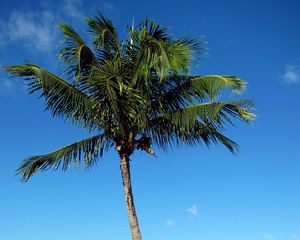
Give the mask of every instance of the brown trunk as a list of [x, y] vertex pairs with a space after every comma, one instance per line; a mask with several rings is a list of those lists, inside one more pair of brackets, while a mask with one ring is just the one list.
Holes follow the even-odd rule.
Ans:
[[132, 236], [132, 240], [142, 240], [141, 235], [139, 227], [138, 220], [135, 209], [133, 196], [131, 184], [130, 169], [129, 155], [126, 153], [120, 153], [120, 160], [121, 160], [120, 164], [122, 175], [123, 184], [125, 197], [126, 206], [127, 208], [130, 227]]

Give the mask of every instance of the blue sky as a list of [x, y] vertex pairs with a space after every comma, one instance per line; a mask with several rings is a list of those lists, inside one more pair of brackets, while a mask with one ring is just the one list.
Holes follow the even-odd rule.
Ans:
[[[29, 60], [59, 74], [60, 68], [57, 62], [57, 48], [61, 37], [56, 25], [61, 22], [69, 23], [86, 37], [85, 32], [84, 18], [100, 10], [112, 19], [121, 34], [125, 34], [126, 26], [131, 24], [133, 18], [137, 21], [147, 16], [168, 27], [175, 36], [206, 36], [208, 52], [193, 67], [192, 72], [200, 75], [209, 74], [221, 74], [236, 75], [249, 82], [245, 96], [254, 98], [258, 119], [251, 125], [237, 123], [237, 127], [228, 129], [227, 134], [241, 145], [240, 153], [234, 156], [221, 146], [184, 148], [164, 153], [157, 150], [158, 160], [141, 153], [134, 154], [132, 164], [132, 177], [137, 210], [144, 240], [300, 240], [300, 143], [299, 139], [300, 129], [300, 47], [299, 16], [300, 4], [295, 1], [184, 1], [179, 3], [168, 1], [95, 1], [63, 0], [58, 3], [51, 1], [30, 1], [2, 0], [0, 12], [0, 65], [17, 64]], [[1, 128], [0, 147], [1, 151], [0, 184], [0, 239], [19, 240], [104, 239], [109, 240], [130, 239], [117, 155], [113, 150], [92, 170], [75, 169], [65, 173], [51, 171], [35, 175], [26, 185], [13, 174], [21, 160], [31, 155], [46, 153], [59, 147], [83, 138], [88, 135], [84, 130], [63, 124], [60, 119], [53, 119], [50, 113], [44, 111], [43, 101], [35, 96], [27, 96], [21, 80], [8, 78], [7, 74], [0, 72], [0, 124]]]

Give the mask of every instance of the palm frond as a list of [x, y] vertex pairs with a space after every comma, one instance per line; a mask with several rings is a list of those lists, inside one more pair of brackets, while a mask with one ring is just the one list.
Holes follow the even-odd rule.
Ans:
[[153, 119], [148, 122], [147, 126], [144, 130], [146, 135], [150, 136], [154, 144], [158, 147], [162, 149], [172, 148], [173, 146], [179, 147], [183, 144], [189, 146], [195, 146], [199, 144], [204, 143], [208, 146], [219, 143], [223, 144], [225, 147], [233, 153], [237, 153], [239, 145], [232, 140], [225, 136], [217, 129], [213, 125], [209, 124], [201, 123], [200, 121], [196, 120], [193, 126], [188, 129], [183, 126], [176, 126], [170, 119], [163, 117], [158, 117]]
[[147, 18], [141, 25], [129, 31], [131, 41], [128, 42], [128, 46], [129, 54], [135, 63], [133, 78], [133, 84], [135, 84], [138, 79], [147, 79], [151, 71], [155, 70], [162, 82], [167, 75], [167, 74], [171, 72], [177, 73], [181, 71], [188, 72], [189, 65], [193, 52], [199, 50], [200, 43], [198, 40], [188, 37], [177, 40], [173, 40], [169, 34], [168, 29], [161, 26], [153, 21], [150, 24]]
[[195, 88], [197, 90], [201, 90], [201, 91], [205, 90], [205, 91], [208, 95], [210, 99], [215, 99], [220, 93], [220, 91], [227, 89], [231, 90], [235, 93], [239, 94], [243, 93], [246, 87], [246, 82], [239, 78], [235, 76], [217, 75], [209, 75], [205, 76], [199, 76], [193, 77], [192, 83], [191, 87]]
[[192, 128], [197, 120], [198, 120], [206, 124], [210, 124], [214, 126], [217, 130], [218, 128], [223, 129], [224, 125], [228, 123], [232, 124], [230, 117], [238, 118], [246, 122], [254, 121], [255, 115], [252, 111], [253, 103], [250, 99], [246, 99], [248, 100], [243, 100], [227, 102], [214, 102], [197, 104], [189, 106], [167, 114], [175, 125], [179, 127], [183, 127], [187, 129]]
[[97, 16], [90, 18], [87, 19], [87, 23], [89, 28], [88, 31], [93, 39], [93, 43], [94, 45], [97, 49], [102, 48], [104, 49], [107, 54], [112, 54], [118, 52], [120, 52], [120, 48], [117, 31], [110, 20], [102, 15], [103, 14], [98, 14]]
[[[138, 81], [146, 80], [150, 74], [150, 70], [153, 69], [158, 70], [158, 74], [164, 76], [169, 65], [169, 61], [167, 53], [164, 47], [163, 42], [157, 40], [149, 36], [143, 36], [142, 39], [135, 40], [134, 44], [136, 44], [130, 54], [133, 59], [134, 64], [132, 84], [135, 85]], [[139, 85], [141, 84], [140, 81]]]
[[210, 76], [197, 76], [183, 75], [171, 74], [165, 78], [165, 81], [161, 83], [157, 82], [158, 83], [152, 85], [153, 88], [152, 93], [151, 109], [157, 114], [159, 112], [165, 112], [174, 111], [178, 109], [192, 104], [204, 102], [208, 100], [210, 101], [216, 99], [217, 96], [221, 94], [222, 90], [229, 89], [236, 93], [241, 93], [245, 89], [246, 83], [242, 80], [236, 77], [214, 75]]
[[111, 147], [112, 143], [110, 139], [107, 139], [105, 135], [97, 135], [90, 138], [85, 139], [67, 146], [66, 146], [47, 154], [38, 156], [33, 156], [25, 159], [17, 171], [17, 174], [22, 176], [23, 180], [26, 181], [34, 174], [39, 171], [43, 171], [47, 170], [51, 168], [57, 170], [60, 166], [63, 171], [65, 171], [73, 164], [74, 167], [78, 166], [79, 167], [83, 159], [85, 168], [88, 168], [95, 164], [99, 157], [103, 156], [104, 151], [106, 151]]
[[162, 26], [161, 25], [156, 23], [155, 21], [151, 20], [150, 21], [148, 17], [144, 19], [146, 20], [141, 21], [141, 22], [137, 27], [137, 31], [140, 32], [140, 35], [147, 35], [152, 37], [157, 40], [162, 41], [171, 41], [171, 37], [169, 33], [167, 28]]
[[14, 77], [24, 77], [25, 81], [27, 82], [29, 94], [33, 93], [39, 90], [42, 90], [41, 96], [45, 99], [47, 107], [51, 111], [54, 116], [59, 116], [66, 120], [71, 120], [75, 124], [82, 125], [91, 129], [101, 127], [98, 116], [101, 110], [98, 103], [67, 81], [43, 69], [36, 65], [30, 64], [23, 65], [8, 66], [4, 68], [7, 71]]
[[87, 80], [92, 86], [89, 90], [89, 95], [98, 102], [107, 114], [108, 118], [116, 122], [116, 123], [121, 129], [123, 135], [124, 135], [128, 126], [134, 124], [132, 123], [138, 120], [138, 114], [140, 111], [140, 107], [144, 100], [140, 93], [137, 89], [133, 89], [130, 85], [129, 78], [130, 80], [130, 69], [126, 68], [121, 59], [106, 60], [102, 66], [94, 67], [93, 73]]
[[[198, 42], [194, 39], [188, 38], [187, 38], [179, 40], [169, 43], [165, 44], [165, 46], [167, 53], [168, 61], [169, 65], [167, 67], [168, 71], [170, 71], [176, 74], [177, 74], [181, 71], [185, 72], [186, 74], [189, 72], [189, 68], [190, 62], [192, 58], [192, 54], [198, 47]], [[164, 75], [161, 79], [161, 81], [164, 81]]]
[[246, 82], [243, 80], [235, 76], [217, 75], [198, 76], [180, 75], [176, 75], [167, 76], [166, 81], [174, 83], [174, 87], [169, 90], [170, 91], [177, 90], [173, 88], [181, 88], [183, 95], [186, 91], [194, 97], [199, 96], [203, 98], [209, 97], [207, 98], [213, 99], [217, 97], [220, 91], [228, 89], [235, 93], [239, 94], [243, 93], [246, 87]]
[[183, 75], [171, 74], [165, 78], [165, 81], [161, 83], [159, 82], [154, 83], [151, 87], [153, 88], [152, 93], [153, 93], [152, 100], [152, 106], [155, 110], [161, 105], [165, 111], [169, 111], [170, 107], [169, 105], [173, 105], [177, 106], [177, 110], [181, 106], [192, 104], [199, 102], [204, 102], [208, 100], [210, 101], [216, 98], [221, 92], [227, 88], [232, 90], [234, 92], [241, 93], [245, 88], [246, 83], [242, 80], [236, 77], [214, 76], [197, 76]]
[[79, 82], [82, 76], [88, 75], [91, 67], [95, 62], [96, 58], [91, 50], [84, 41], [70, 25], [64, 24], [60, 24], [59, 28], [63, 32], [64, 36], [62, 43], [62, 47], [59, 53], [60, 58], [65, 65], [65, 70], [66, 74], [70, 77], [74, 77]]

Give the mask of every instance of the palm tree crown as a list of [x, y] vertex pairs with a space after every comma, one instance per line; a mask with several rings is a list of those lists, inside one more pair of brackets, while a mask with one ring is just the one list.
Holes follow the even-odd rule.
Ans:
[[72, 164], [78, 165], [83, 161], [86, 168], [92, 166], [105, 151], [114, 146], [120, 155], [125, 154], [128, 158], [136, 150], [142, 150], [154, 156], [153, 145], [163, 149], [171, 146], [184, 144], [193, 145], [203, 142], [208, 145], [219, 142], [232, 152], [236, 151], [238, 147], [236, 143], [222, 134], [226, 124], [232, 124], [232, 119], [237, 118], [247, 122], [253, 120], [255, 116], [251, 111], [253, 105], [251, 99], [241, 100], [220, 101], [219, 97], [221, 93], [228, 90], [239, 95], [245, 90], [245, 82], [238, 77], [221, 75], [195, 76], [189, 74], [189, 68], [193, 53], [201, 49], [198, 41], [189, 37], [176, 39], [169, 34], [168, 30], [152, 21], [145, 20], [135, 27], [128, 28], [128, 39], [120, 40], [117, 32], [111, 21], [101, 15], [87, 19], [88, 31], [91, 37], [92, 48], [80, 37], [72, 27], [66, 24], [61, 24], [60, 29], [65, 36], [61, 46], [60, 58], [64, 65], [66, 80], [34, 64], [29, 63], [4, 67], [11, 75], [24, 78], [28, 84], [29, 93], [40, 92], [46, 103], [47, 109], [55, 115], [98, 134], [94, 136], [69, 145], [44, 155], [30, 157], [24, 160], [18, 171], [26, 182], [37, 171], [52, 168], [65, 170]]

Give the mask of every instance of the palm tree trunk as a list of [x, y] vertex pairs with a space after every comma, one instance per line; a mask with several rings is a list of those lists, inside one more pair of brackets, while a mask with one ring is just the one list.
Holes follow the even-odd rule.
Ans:
[[141, 235], [139, 227], [138, 220], [135, 209], [133, 196], [131, 184], [130, 169], [129, 155], [125, 153], [121, 153], [120, 156], [120, 164], [122, 176], [124, 192], [125, 196], [125, 200], [128, 213], [129, 222], [132, 236], [132, 240], [142, 240]]

